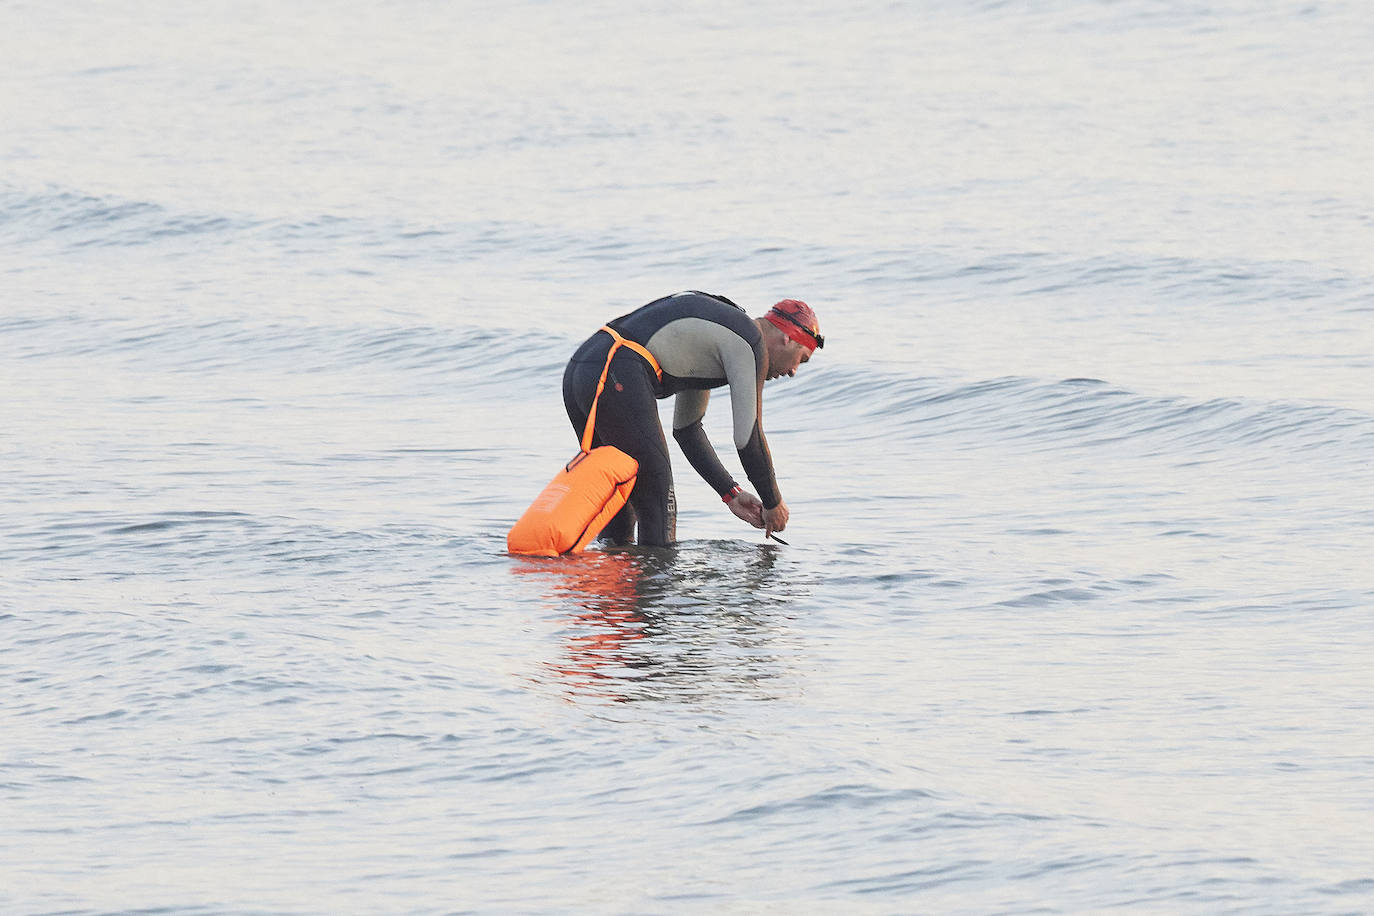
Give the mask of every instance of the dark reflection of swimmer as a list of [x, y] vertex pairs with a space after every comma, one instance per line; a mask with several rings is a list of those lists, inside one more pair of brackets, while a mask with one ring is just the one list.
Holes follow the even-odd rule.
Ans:
[[778, 632], [769, 612], [784, 605], [785, 597], [769, 591], [776, 554], [773, 548], [761, 544], [747, 553], [741, 568], [724, 570], [720, 550], [712, 549], [697, 561], [690, 550], [593, 552], [552, 561], [523, 561], [514, 568], [518, 575], [537, 575], [548, 583], [551, 597], [566, 613], [565, 657], [549, 666], [574, 693], [621, 701], [656, 699], [693, 700], [712, 693], [743, 689], [754, 692], [784, 672], [785, 664], [775, 644]]

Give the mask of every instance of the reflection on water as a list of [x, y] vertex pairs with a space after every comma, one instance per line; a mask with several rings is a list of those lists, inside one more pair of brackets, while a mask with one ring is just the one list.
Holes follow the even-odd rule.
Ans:
[[646, 700], [702, 701], [727, 696], [772, 700], [783, 693], [797, 654], [788, 625], [788, 601], [797, 592], [777, 570], [778, 550], [774, 545], [745, 545], [731, 541], [684, 542], [671, 549], [626, 549], [553, 559], [517, 558], [513, 567], [515, 574], [539, 579], [547, 604], [564, 621], [560, 656], [546, 664], [546, 673], [572, 698], [624, 702]]

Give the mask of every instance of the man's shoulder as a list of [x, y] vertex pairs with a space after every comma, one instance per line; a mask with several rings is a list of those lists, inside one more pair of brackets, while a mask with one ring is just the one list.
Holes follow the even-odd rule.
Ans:
[[724, 296], [692, 290], [672, 295], [658, 301], [667, 309], [673, 312], [677, 317], [689, 318], [701, 318], [723, 325], [750, 340], [756, 333], [756, 326], [744, 309]]
[[644, 309], [684, 311], [694, 311], [698, 310], [726, 315], [736, 314], [745, 315], [744, 309], [725, 296], [694, 290], [688, 290], [668, 295], [647, 304]]
[[745, 313], [744, 309], [730, 299], [722, 295], [713, 293], [708, 293], [698, 290], [690, 290], [675, 294], [668, 298], [687, 297], [701, 297], [710, 300], [714, 302], [723, 304], [741, 313]]
[[647, 345], [662, 332], [671, 328], [675, 333], [690, 330], [683, 340], [699, 338], [703, 344], [713, 341], [716, 346], [724, 345], [728, 339], [739, 339], [751, 348], [757, 349], [761, 336], [753, 319], [738, 305], [722, 297], [697, 291], [686, 291], [663, 297], [611, 322], [613, 327]]

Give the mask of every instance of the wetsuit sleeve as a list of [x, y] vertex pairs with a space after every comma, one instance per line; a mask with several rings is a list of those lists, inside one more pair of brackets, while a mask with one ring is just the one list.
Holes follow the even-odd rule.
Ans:
[[722, 356], [731, 395], [735, 444], [745, 471], [765, 507], [771, 509], [781, 502], [769, 449], [761, 424], [762, 393], [766, 369], [766, 356], [761, 339], [752, 345], [738, 337], [738, 345], [730, 347]]
[[674, 410], [673, 435], [691, 466], [721, 497], [731, 491], [736, 484], [730, 472], [724, 467], [703, 428], [702, 421], [709, 398], [709, 390], [688, 390], [681, 392], [676, 396]]

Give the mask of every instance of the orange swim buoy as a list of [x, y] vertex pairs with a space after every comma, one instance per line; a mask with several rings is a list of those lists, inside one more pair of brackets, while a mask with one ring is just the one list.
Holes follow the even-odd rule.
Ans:
[[598, 535], [627, 501], [637, 478], [638, 462], [632, 457], [614, 446], [601, 446], [589, 452], [581, 452], [554, 477], [510, 530], [507, 537], [508, 551], [515, 554], [552, 557], [583, 550], [590, 541]]
[[591, 448], [598, 400], [605, 384], [611, 360], [621, 345], [632, 348], [648, 361], [660, 379], [663, 371], [652, 354], [640, 344], [627, 340], [607, 325], [601, 329], [608, 332], [614, 339], [599, 381], [581, 441], [581, 451], [550, 482], [510, 530], [507, 537], [508, 552], [515, 554], [552, 557], [583, 550], [604, 528], [627, 501], [637, 479], [638, 465], [637, 460], [613, 445]]

